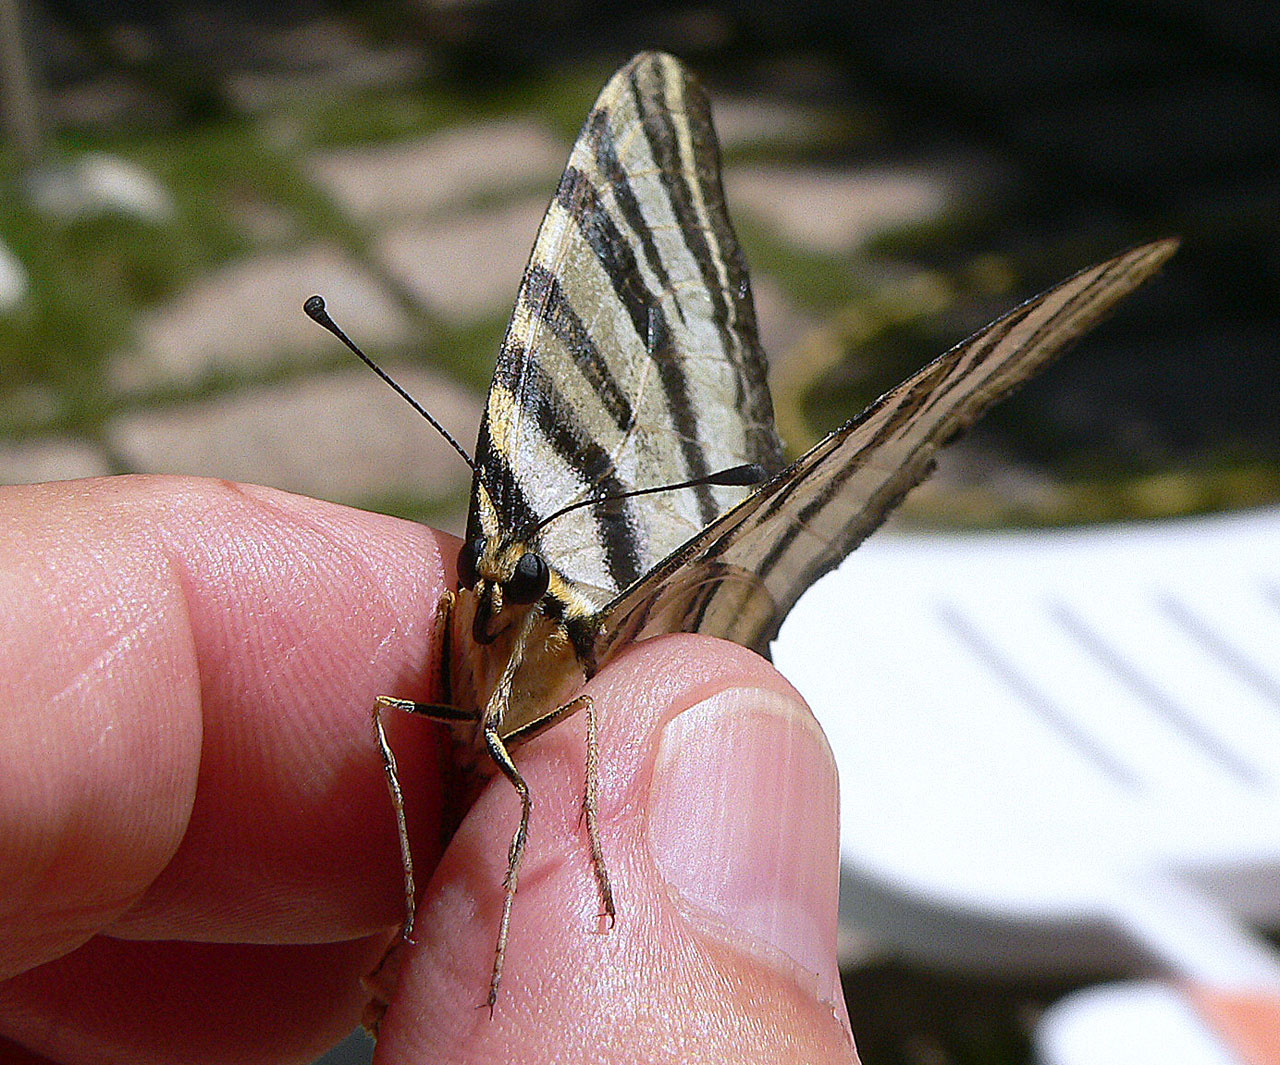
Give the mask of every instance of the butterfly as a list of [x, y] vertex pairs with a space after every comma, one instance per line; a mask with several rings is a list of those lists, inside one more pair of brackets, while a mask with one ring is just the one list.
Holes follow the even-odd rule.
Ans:
[[[467, 770], [501, 772], [520, 795], [521, 811], [512, 844], [487, 1005], [497, 1000], [533, 799], [511, 753], [521, 742], [581, 711], [587, 716], [588, 758], [583, 811], [604, 917], [617, 912], [596, 825], [596, 719], [582, 684], [634, 641], [672, 632], [705, 633], [735, 641], [763, 655], [799, 595], [857, 546], [931, 469], [937, 451], [1096, 322], [1174, 253], [1176, 241], [1153, 242], [1088, 269], [1015, 309], [920, 370], [788, 466], [777, 435], [746, 265], [727, 213], [709, 101], [689, 71], [669, 54], [642, 53], [613, 75], [587, 118], [536, 238], [490, 388], [473, 460], [449, 437], [474, 471], [465, 541], [458, 558], [459, 587], [442, 601], [438, 629], [447, 701], [437, 706], [383, 696], [378, 703], [451, 723]], [[396, 764], [377, 713], [378, 738], [395, 802], [407, 884], [406, 939], [412, 931], [414, 884]]]

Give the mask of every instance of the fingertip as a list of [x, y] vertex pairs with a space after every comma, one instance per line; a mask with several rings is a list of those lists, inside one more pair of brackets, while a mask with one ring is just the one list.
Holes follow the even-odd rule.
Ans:
[[790, 971], [810, 994], [834, 1007], [841, 994], [836, 957], [839, 853], [837, 780], [834, 762], [823, 734], [804, 703], [766, 688], [729, 687], [686, 708], [662, 727], [648, 796], [647, 838], [657, 872], [693, 924], [757, 954], [761, 961]]

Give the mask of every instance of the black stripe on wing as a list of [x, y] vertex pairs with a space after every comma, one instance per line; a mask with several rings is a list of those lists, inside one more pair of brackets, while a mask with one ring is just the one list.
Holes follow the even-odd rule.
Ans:
[[[521, 371], [516, 400], [523, 413], [531, 418], [549, 448], [584, 487], [584, 492], [609, 497], [621, 496], [630, 487], [618, 479], [613, 458], [595, 439], [590, 428], [579, 420], [572, 406], [564, 400], [555, 382], [544, 372], [540, 363], [533, 359], [514, 359]], [[596, 518], [597, 533], [611, 577], [617, 587], [625, 587], [641, 576], [637, 561], [640, 536], [632, 500], [611, 500], [590, 508]], [[512, 523], [511, 532], [531, 539], [536, 531], [533, 527], [522, 527]]]
[[[714, 321], [721, 338], [721, 346], [727, 353], [736, 354], [738, 345], [730, 330], [732, 312], [728, 302], [731, 284], [721, 249], [723, 244], [710, 229], [713, 217], [724, 217], [723, 198], [719, 185], [718, 145], [713, 135], [709, 110], [704, 95], [685, 86], [681, 68], [666, 72], [660, 63], [653, 68], [639, 67], [632, 71], [631, 88], [655, 165], [667, 177], [663, 184], [688, 258], [696, 264], [705, 291], [712, 304]], [[706, 131], [700, 151], [714, 155], [713, 167], [703, 163], [700, 170], [700, 152], [695, 150], [692, 158], [684, 156], [680, 134], [681, 130], [693, 140], [700, 131]], [[668, 98], [673, 88], [662, 75], [672, 76], [680, 82], [677, 92], [680, 112], [674, 113]]]
[[1176, 240], [1149, 244], [1084, 271], [1017, 308], [934, 361], [835, 432], [672, 555], [601, 611], [593, 667], [601, 666], [621, 646], [634, 639], [676, 631], [698, 631], [735, 640], [764, 654], [793, 603], [816, 579], [834, 567], [884, 520], [906, 493], [930, 472], [937, 451], [1095, 324], [1118, 301], [1154, 273], [1175, 250]]
[[612, 191], [620, 213], [642, 248], [645, 261], [655, 277], [661, 290], [672, 288], [669, 275], [658, 251], [653, 232], [646, 219], [627, 172], [618, 159], [612, 129], [610, 113], [606, 110], [594, 110], [587, 120], [595, 162], [602, 179]]
[[526, 274], [521, 295], [571, 354], [579, 369], [620, 431], [627, 432], [635, 423], [635, 412], [628, 397], [573, 306], [569, 302], [558, 279], [541, 264], [531, 263]]
[[556, 194], [556, 201], [564, 208], [595, 255], [611, 284], [618, 301], [628, 317], [637, 336], [643, 340], [647, 332], [649, 307], [656, 303], [656, 296], [645, 286], [631, 244], [625, 239], [588, 176], [570, 165], [563, 175]]
[[634, 65], [631, 78], [633, 96], [653, 158], [667, 179], [664, 183], [668, 202], [690, 261], [696, 264], [703, 291], [713, 306], [711, 319], [719, 336], [721, 351], [738, 369], [734, 407], [748, 424], [768, 427], [751, 459], [772, 470], [780, 465], [781, 453], [773, 429], [773, 413], [746, 263], [729, 217], [721, 179], [720, 147], [714, 132], [709, 101], [690, 73], [670, 56], [653, 56], [651, 62]]

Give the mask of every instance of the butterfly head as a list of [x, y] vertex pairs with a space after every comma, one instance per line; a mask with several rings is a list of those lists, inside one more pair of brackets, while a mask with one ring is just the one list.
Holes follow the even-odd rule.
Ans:
[[537, 551], [520, 542], [502, 542], [482, 536], [475, 536], [464, 544], [459, 553], [457, 564], [460, 586], [473, 591], [478, 600], [473, 629], [474, 638], [481, 644], [491, 643], [517, 617], [522, 616], [547, 593], [551, 575], [547, 562]]

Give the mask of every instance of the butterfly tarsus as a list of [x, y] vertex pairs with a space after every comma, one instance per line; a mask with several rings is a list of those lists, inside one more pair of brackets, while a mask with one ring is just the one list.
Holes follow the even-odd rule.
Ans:
[[570, 700], [553, 711], [521, 727], [506, 736], [506, 742], [513, 745], [524, 741], [581, 710], [585, 710], [587, 719], [587, 755], [584, 792], [579, 814], [579, 827], [585, 820], [595, 880], [603, 910], [602, 917], [608, 917], [610, 929], [616, 923], [616, 907], [598, 830], [598, 796], [599, 762], [598, 719], [592, 698], [584, 694]]
[[500, 984], [510, 926], [511, 914], [518, 883], [519, 869], [524, 853], [532, 807], [529, 788], [512, 759], [497, 730], [496, 722], [486, 721], [483, 734], [485, 746], [494, 762], [516, 790], [521, 802], [520, 820], [509, 847], [507, 875], [504, 879], [504, 898], [487, 1003], [492, 1018]]
[[616, 922], [616, 911], [611, 884], [604, 858], [598, 827], [598, 796], [599, 762], [598, 723], [593, 701], [587, 696], [581, 696], [585, 703], [587, 726], [587, 756], [584, 793], [580, 818], [585, 818], [594, 874], [603, 910], [602, 917], [608, 918], [608, 926], [611, 930]]
[[477, 715], [473, 712], [450, 706], [420, 703], [388, 696], [377, 696], [372, 715], [376, 740], [382, 759], [385, 774], [394, 809], [404, 877], [406, 912], [400, 937], [411, 943], [416, 911], [416, 887], [412, 853], [408, 834], [403, 792], [399, 777], [398, 767], [381, 718], [381, 711], [388, 708], [419, 715], [441, 722], [474, 722]]
[[381, 719], [381, 712], [384, 706], [397, 706], [401, 701], [378, 696], [373, 709], [372, 717], [377, 745], [382, 757], [384, 771], [394, 810], [404, 876], [405, 906], [405, 915], [401, 930], [401, 939], [411, 942], [416, 912], [416, 888], [411, 849], [409, 843], [403, 793], [399, 780], [398, 767]]
[[416, 883], [403, 794], [397, 763], [382, 721], [382, 710], [388, 708], [414, 713], [445, 721], [475, 721], [476, 714], [453, 707], [419, 703], [388, 696], [379, 696], [375, 700], [372, 716], [376, 742], [382, 758], [384, 771], [394, 811], [404, 879], [405, 915], [398, 937], [392, 941], [377, 965], [365, 979], [365, 984], [373, 992], [373, 999], [366, 1008], [363, 1024], [375, 1037], [383, 1015], [398, 980], [398, 971], [403, 958], [402, 947], [414, 944], [413, 934], [416, 915]]
[[520, 820], [509, 849], [507, 874], [504, 879], [504, 900], [487, 1005], [492, 1015], [500, 985], [520, 867], [526, 847], [532, 802], [528, 786], [512, 760], [507, 744], [525, 740], [580, 710], [585, 710], [587, 717], [587, 753], [586, 776], [581, 816], [585, 818], [594, 874], [604, 913], [611, 929], [616, 921], [616, 909], [598, 830], [598, 776], [599, 768], [598, 723], [593, 701], [589, 695], [579, 695], [542, 717], [503, 737], [499, 734], [495, 724], [487, 721], [483, 730], [484, 744], [494, 763], [514, 787], [521, 801]]

